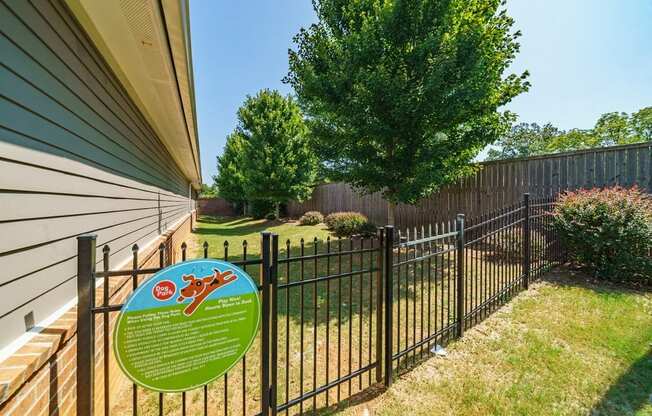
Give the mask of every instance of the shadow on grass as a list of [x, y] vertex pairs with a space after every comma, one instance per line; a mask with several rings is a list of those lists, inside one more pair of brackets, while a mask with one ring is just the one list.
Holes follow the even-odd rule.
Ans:
[[596, 278], [590, 276], [578, 269], [569, 269], [567, 264], [564, 268], [557, 268], [544, 275], [543, 280], [560, 287], [577, 287], [591, 290], [597, 293], [608, 294], [645, 293], [652, 293], [652, 286], [648, 286], [634, 283], [614, 282]]
[[602, 398], [593, 408], [591, 414], [598, 415], [633, 414], [644, 407], [644, 405], [650, 403], [650, 398], [652, 394], [652, 349], [651, 349], [638, 360], [613, 384]]
[[[591, 411], [590, 415], [609, 415], [634, 414], [650, 402], [652, 395], [652, 347], [646, 353], [630, 366], [628, 370], [618, 378]], [[543, 280], [560, 287], [574, 287], [591, 290], [599, 294], [612, 295], [639, 293], [652, 293], [652, 287], [612, 282], [598, 279], [589, 276], [578, 270], [558, 269], [544, 276]]]
[[[268, 228], [282, 224], [282, 222], [275, 220], [265, 220], [257, 221], [250, 218], [243, 218], [238, 220], [234, 220], [231, 218], [201, 218], [198, 223], [194, 231], [195, 234], [202, 235], [212, 235], [229, 237], [230, 236], [241, 236], [247, 234], [264, 232]], [[204, 224], [214, 224], [228, 226], [217, 228], [207, 226]]]
[[203, 222], [209, 224], [229, 224], [239, 222], [243, 222], [249, 219], [245, 217], [218, 217], [211, 215], [201, 215], [197, 217], [197, 222]]
[[363, 403], [371, 401], [387, 391], [385, 387], [380, 383], [375, 383], [368, 387], [364, 390], [353, 395], [345, 399], [341, 402], [337, 404], [317, 409], [314, 414], [322, 416], [333, 415], [347, 408], [362, 404]]

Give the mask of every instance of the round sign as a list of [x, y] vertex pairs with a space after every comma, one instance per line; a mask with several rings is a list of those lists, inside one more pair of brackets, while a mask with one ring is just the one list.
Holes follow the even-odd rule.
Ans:
[[241, 268], [224, 261], [203, 259], [183, 262], [163, 269], [137, 288], [121, 309], [114, 331], [113, 348], [120, 367], [132, 381], [145, 388], [160, 392], [180, 392], [201, 386], [221, 376], [240, 360], [250, 347], [256, 335], [260, 319], [260, 307], [257, 285]]

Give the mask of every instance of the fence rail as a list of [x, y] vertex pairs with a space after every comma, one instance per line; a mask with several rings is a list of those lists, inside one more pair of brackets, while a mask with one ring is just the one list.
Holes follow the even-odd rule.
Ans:
[[[242, 242], [235, 257], [229, 244], [216, 248], [204, 244], [198, 251], [205, 258], [212, 256], [232, 262], [247, 271], [258, 284], [262, 301], [262, 325], [257, 340], [241, 362], [221, 379], [194, 391], [177, 394], [158, 394], [132, 384], [131, 391], [114, 399], [110, 397], [111, 371], [117, 371], [111, 364], [111, 327], [122, 305], [111, 301], [111, 294], [128, 284], [134, 290], [152, 274], [166, 266], [165, 246], [159, 247], [159, 268], [138, 269], [138, 246], [133, 246], [133, 266], [131, 270], [112, 270], [109, 263], [110, 247], [102, 247], [101, 271], [96, 270], [94, 237], [84, 236], [78, 239], [79, 292], [77, 354], [77, 411], [79, 415], [100, 414], [100, 406], [105, 414], [163, 414], [178, 408], [184, 414], [256, 415], [300, 414], [339, 405], [378, 383], [391, 384], [393, 375], [406, 370], [429, 354], [433, 347], [445, 345], [485, 318], [549, 268], [563, 259], [563, 253], [550, 224], [549, 212], [555, 203], [551, 197], [531, 200], [527, 195], [522, 201], [491, 213], [467, 219], [461, 214], [454, 221], [397, 231], [391, 226], [383, 227], [374, 238], [302, 240], [295, 246], [288, 240], [279, 245], [278, 236], [266, 232], [261, 235], [261, 255], [248, 253], [248, 242]], [[187, 259], [188, 247], [182, 244], [182, 260]], [[103, 376], [95, 378], [93, 370], [100, 368]]]
[[[626, 187], [636, 185], [652, 194], [652, 142], [593, 149], [526, 158], [479, 163], [477, 173], [442, 189], [416, 205], [398, 204], [395, 210], [395, 223], [402, 229], [447, 221], [461, 212], [473, 217], [519, 202], [523, 193], [529, 193], [535, 198], [554, 196], [565, 190], [620, 185]], [[310, 199], [302, 203], [291, 202], [288, 207], [289, 215], [297, 217], [307, 211], [316, 210], [326, 214], [339, 211], [358, 211], [368, 216], [370, 220], [377, 224], [387, 223], [387, 203], [380, 193], [361, 195], [346, 183], [330, 183], [317, 186]]]

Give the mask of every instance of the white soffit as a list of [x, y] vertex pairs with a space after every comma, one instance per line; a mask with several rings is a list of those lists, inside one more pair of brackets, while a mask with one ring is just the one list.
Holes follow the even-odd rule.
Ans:
[[187, 0], [65, 0], [70, 8], [118, 77], [136, 104], [143, 113], [183, 172], [195, 188], [199, 188], [201, 181], [199, 151], [196, 127]]

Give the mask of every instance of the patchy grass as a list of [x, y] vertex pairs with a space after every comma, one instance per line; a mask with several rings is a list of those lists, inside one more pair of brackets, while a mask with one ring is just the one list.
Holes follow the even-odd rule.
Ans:
[[483, 323], [468, 331], [463, 339], [450, 345], [448, 357], [433, 358], [398, 379], [390, 389], [376, 398], [346, 410], [343, 414], [411, 415], [652, 415], [652, 293], [634, 291], [614, 286], [598, 285], [565, 275], [536, 284]]
[[246, 217], [230, 218], [210, 217], [204, 216], [198, 218], [194, 233], [196, 238], [192, 247], [193, 251], [188, 258], [199, 257], [203, 254], [202, 243], [207, 242], [209, 246], [209, 257], [222, 258], [224, 254], [224, 243], [228, 241], [229, 245], [228, 252], [230, 257], [241, 257], [243, 253], [243, 241], [247, 241], [248, 254], [252, 254], [257, 258], [260, 254], [261, 237], [260, 232], [269, 231], [279, 235], [279, 244], [282, 248], [288, 239], [292, 241], [293, 245], [297, 245], [302, 237], [309, 243], [315, 238], [322, 240], [326, 239], [330, 234], [324, 224], [309, 226], [303, 226], [295, 222], [287, 222], [276, 220], [257, 220]]

